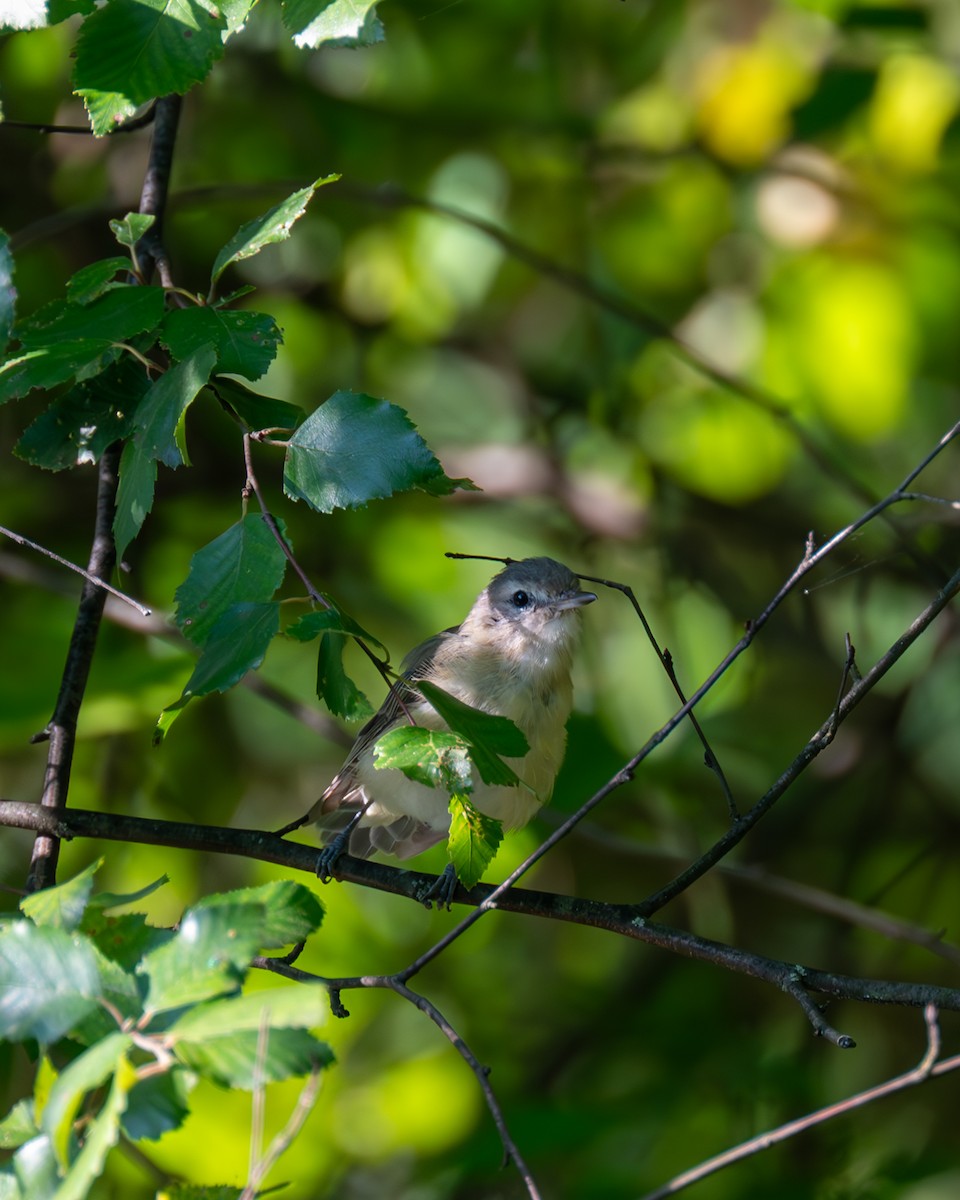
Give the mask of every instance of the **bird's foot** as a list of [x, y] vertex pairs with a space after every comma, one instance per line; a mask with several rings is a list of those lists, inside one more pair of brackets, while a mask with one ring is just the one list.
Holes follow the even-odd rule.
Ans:
[[325, 884], [332, 880], [337, 862], [346, 849], [349, 839], [349, 830], [344, 830], [333, 839], [327, 846], [323, 847], [318, 856], [315, 871], [320, 881]]
[[418, 897], [425, 907], [430, 909], [435, 901], [437, 909], [451, 909], [454, 896], [459, 883], [455, 868], [452, 863], [448, 863], [444, 870]]

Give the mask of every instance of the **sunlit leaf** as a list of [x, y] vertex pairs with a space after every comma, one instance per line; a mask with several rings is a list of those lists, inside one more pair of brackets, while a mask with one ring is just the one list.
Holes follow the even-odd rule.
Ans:
[[134, 248], [147, 231], [154, 225], [156, 218], [155, 214], [135, 213], [127, 213], [124, 218], [111, 220], [109, 226], [119, 244], [130, 248]]
[[230, 998], [214, 1000], [193, 1007], [172, 1023], [166, 1032], [171, 1040], [177, 1042], [185, 1041], [200, 1042], [211, 1036], [227, 1036], [232, 1033], [256, 1031], [265, 1025], [271, 1028], [310, 1028], [323, 1024], [329, 1012], [329, 1001], [322, 988], [279, 987]]
[[224, 1036], [207, 1036], [197, 1042], [185, 1041], [176, 1043], [174, 1050], [178, 1058], [193, 1070], [223, 1087], [233, 1087], [249, 1090], [259, 1085], [308, 1074], [315, 1066], [326, 1067], [334, 1060], [331, 1048], [303, 1029], [271, 1028], [265, 1039], [261, 1039], [259, 1030], [234, 1032]]
[[92, 892], [94, 876], [103, 862], [101, 858], [92, 862], [78, 874], [62, 884], [41, 890], [24, 897], [20, 904], [20, 911], [37, 925], [71, 931], [80, 924]]
[[479, 881], [495, 855], [503, 836], [501, 822], [485, 816], [463, 795], [451, 795], [450, 802], [451, 823], [448, 839], [448, 852], [458, 878], [465, 888], [470, 889]]
[[378, 768], [397, 768], [409, 778], [426, 786], [439, 787], [451, 793], [466, 793], [472, 790], [472, 775], [468, 744], [458, 734], [427, 729], [419, 726], [401, 725], [382, 735], [374, 746], [374, 765]]
[[217, 905], [242, 903], [263, 906], [264, 922], [259, 934], [260, 948], [275, 948], [294, 944], [303, 940], [320, 927], [324, 913], [323, 904], [309, 888], [292, 880], [276, 880], [262, 885], [209, 895], [203, 899], [197, 907], [206, 909]]
[[346, 47], [370, 46], [384, 40], [383, 25], [373, 12], [379, 0], [284, 0], [282, 12], [284, 24], [293, 35], [295, 44], [300, 47], [316, 48], [324, 44]]
[[55, 1041], [92, 1009], [102, 991], [92, 948], [83, 938], [55, 928], [39, 928], [30, 921], [20, 920], [9, 923], [0, 933], [0, 1037], [13, 1042], [32, 1037], [44, 1044]]
[[87, 1093], [98, 1088], [111, 1077], [132, 1043], [129, 1033], [115, 1032], [87, 1050], [67, 1064], [58, 1076], [43, 1112], [40, 1125], [50, 1138], [61, 1167], [66, 1166], [68, 1161], [68, 1146], [74, 1119]]
[[529, 745], [525, 736], [513, 722], [504, 716], [487, 713], [466, 704], [429, 681], [418, 680], [416, 686], [452, 729], [466, 740], [470, 747], [470, 755], [485, 783], [499, 785], [512, 785], [518, 782], [517, 774], [499, 756], [522, 757], [529, 751]]

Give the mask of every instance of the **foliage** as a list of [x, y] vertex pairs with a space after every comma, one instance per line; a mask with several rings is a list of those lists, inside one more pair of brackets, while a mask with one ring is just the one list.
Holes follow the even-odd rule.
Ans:
[[[490, 564], [444, 560], [445, 549], [512, 557], [548, 553], [589, 574], [631, 583], [688, 696], [748, 632], [751, 644], [695, 709], [741, 813], [770, 789], [849, 688], [907, 629], [957, 563], [955, 441], [885, 510], [835, 546], [757, 629], [756, 619], [804, 557], [903, 480], [955, 422], [955, 321], [960, 275], [955, 205], [960, 99], [949, 5], [798, 0], [444, 5], [316, 0], [110, 0], [0, 5], [4, 177], [0, 241], [1, 524], [84, 564], [91, 548], [94, 466], [122, 442], [115, 532], [124, 568], [110, 581], [155, 609], [148, 620], [109, 602], [82, 708], [70, 785], [71, 806], [178, 821], [271, 830], [308, 808], [337, 771], [355, 729], [382, 697], [390, 657], [464, 615]], [[255, 860], [111, 842], [96, 896], [88, 843], [63, 843], [62, 886], [29, 896], [2, 927], [5, 1188], [147, 1199], [157, 1179], [110, 1150], [128, 1138], [170, 1179], [160, 1195], [239, 1195], [258, 1136], [244, 1088], [263, 1095], [264, 1131], [280, 1136], [310, 1068], [321, 987], [241, 991], [257, 949], [292, 944], [320, 922], [313, 896]], [[854, 1052], [814, 1040], [795, 1000], [721, 969], [590, 929], [494, 913], [431, 962], [430, 985], [489, 1074], [507, 1126], [545, 1192], [567, 1198], [634, 1196], [732, 1143], [895, 1074], [922, 1054], [923, 1027], [916, 1012], [836, 1001], [822, 1018], [856, 1036]], [[858, 976], [948, 986], [955, 983], [957, 624], [948, 608], [894, 666], [740, 848], [656, 916], [694, 937]], [[463, 880], [503, 878], [652, 739], [657, 749], [542, 860], [530, 885], [560, 892], [568, 906], [639, 902], [730, 830], [729, 805], [687, 720], [660, 738], [679, 701], [623, 597], [605, 589], [589, 613], [556, 809], [505, 839], [468, 802], [474, 773], [508, 782], [516, 735], [431, 697], [453, 732], [400, 729], [379, 742], [379, 761], [451, 793], [451, 854]], [[507, 1189], [479, 1081], [411, 1005], [366, 991], [328, 1033], [337, 1058], [306, 1127], [281, 1160], [291, 1197], [473, 1196]], [[702, 1185], [712, 1195], [952, 1196], [955, 1074], [809, 1132]], [[38, 794], [45, 750], [27, 741], [50, 722], [76, 613], [60, 569], [3, 547], [0, 715], [3, 798]], [[332, 915], [297, 964], [321, 976], [359, 978], [429, 953], [453, 920], [394, 896], [342, 883], [324, 892]], [[155, 97], [185, 96], [166, 212], [137, 212]], [[10, 888], [22, 888], [26, 859], [8, 833], [1, 862]], [[16, 129], [16, 120], [90, 126], [94, 138]], [[262, 1056], [260, 995], [277, 997]], [[956, 1015], [940, 1014], [946, 1053], [956, 1047]], [[325, 710], [296, 720], [314, 691]], [[410, 865], [439, 870], [443, 850]], [[151, 273], [159, 243], [169, 276]]]

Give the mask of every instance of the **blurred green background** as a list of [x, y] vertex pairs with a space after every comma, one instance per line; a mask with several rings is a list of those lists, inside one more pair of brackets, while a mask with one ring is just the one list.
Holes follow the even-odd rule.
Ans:
[[[382, 396], [407, 409], [451, 476], [469, 475], [484, 491], [436, 501], [416, 494], [325, 517], [281, 499], [281, 451], [257, 448], [257, 473], [312, 579], [401, 656], [420, 638], [460, 619], [490, 575], [489, 564], [445, 560], [444, 550], [519, 557], [541, 553], [633, 587], [688, 692], [710, 672], [799, 562], [808, 532], [821, 541], [892, 489], [957, 419], [960, 286], [960, 9], [953, 0], [860, 4], [847, 0], [383, 0], [384, 43], [364, 50], [295, 51], [266, 0], [205, 83], [185, 98], [166, 239], [178, 285], [203, 291], [215, 253], [239, 225], [315, 177], [338, 171], [285, 242], [232, 269], [231, 283], [257, 286], [243, 304], [276, 315], [286, 343], [259, 389], [311, 409], [340, 387]], [[597, 932], [495, 913], [419, 980], [491, 1071], [510, 1129], [546, 1195], [572, 1200], [634, 1197], [711, 1153], [912, 1066], [924, 1049], [920, 1014], [838, 1003], [826, 1015], [860, 1046], [848, 1053], [816, 1040], [796, 1004], [765, 986]], [[956, 938], [960, 687], [957, 617], [948, 611], [885, 680], [735, 858]], [[352, 731], [323, 738], [247, 688], [192, 704], [158, 751], [149, 744], [157, 712], [180, 694], [193, 658], [179, 641], [114, 624], [104, 628], [81, 722], [71, 802], [136, 815], [274, 828], [305, 811], [336, 771]], [[351, 993], [351, 1017], [324, 1030], [338, 1056], [307, 1129], [270, 1177], [292, 1198], [440, 1200], [520, 1196], [473, 1077], [433, 1026], [395, 996]], [[743, 809], [768, 788], [834, 706], [849, 632], [864, 671], [917, 614], [958, 560], [957, 512], [919, 502], [895, 511], [900, 534], [876, 521], [827, 560], [697, 711]], [[697, 1197], [945, 1200], [958, 1194], [955, 1076], [829, 1124], [699, 1185]], [[14, 237], [20, 314], [59, 294], [72, 271], [114, 251], [106, 220], [137, 207], [150, 131], [100, 141], [0, 127], [2, 226]], [[640, 899], [724, 831], [727, 805], [685, 727], [529, 877], [532, 886], [618, 902]], [[551, 812], [506, 842], [489, 876], [498, 880], [635, 752], [677, 706], [637, 620], [621, 596], [607, 591], [586, 614], [567, 758]], [[714, 871], [661, 919], [760, 953], [852, 974], [958, 984], [955, 963]], [[24, 801], [40, 795], [44, 750], [27, 744], [51, 712], [78, 594], [73, 578], [9, 544], [0, 547], [0, 794]], [[211, 406], [194, 405], [186, 427], [194, 468], [160, 474], [156, 508], [130, 552], [121, 585], [166, 616], [194, 551], [239, 517], [244, 471], [237, 431]], [[457, 919], [359, 888], [317, 885], [329, 917], [301, 964], [328, 975], [398, 970]], [[35, 396], [0, 411], [0, 523], [85, 562], [93, 520], [94, 470], [41, 474], [10, 451], [43, 402]], [[69, 84], [71, 24], [0, 40], [0, 95], [10, 121], [83, 122]], [[99, 885], [133, 890], [166, 870], [172, 883], [150, 898], [151, 920], [170, 923], [197, 896], [274, 876], [266, 865], [111, 844]], [[251, 1097], [208, 1089], [184, 1130], [149, 1149], [156, 1165], [200, 1182], [242, 1182], [247, 1168]], [[399, 191], [487, 220], [615, 301], [604, 306], [571, 278], [537, 270], [465, 222], [398, 200]], [[277, 641], [259, 674], [298, 701], [315, 704], [312, 648]], [[143, 1163], [115, 1154], [96, 1195], [138, 1200], [157, 1186]], [[30, 839], [6, 830], [0, 848], [4, 884], [23, 887]], [[949, 447], [916, 484], [924, 492], [955, 498], [958, 455]], [[658, 325], [702, 359], [756, 389], [746, 396], [691, 365]], [[299, 1089], [284, 1084], [269, 1092], [268, 1134], [284, 1125]], [[1, 1063], [10, 1099], [29, 1089], [29, 1066], [18, 1049]], [[74, 843], [62, 851], [64, 879], [102, 849]], [[350, 665], [375, 704], [383, 690], [359, 654]], [[960, 1021], [944, 1014], [945, 1049], [956, 1051]], [[627, 320], [616, 301], [656, 318]]]

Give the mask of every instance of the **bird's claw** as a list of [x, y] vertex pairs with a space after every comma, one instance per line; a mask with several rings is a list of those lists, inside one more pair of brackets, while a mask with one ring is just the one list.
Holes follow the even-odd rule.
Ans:
[[346, 839], [339, 835], [326, 846], [321, 849], [317, 859], [315, 871], [321, 883], [327, 884], [332, 880], [337, 863], [346, 848]]
[[452, 863], [448, 863], [443, 872], [424, 890], [419, 894], [418, 898], [428, 910], [432, 908], [434, 901], [439, 910], [445, 909], [449, 911], [459, 883], [455, 869]]

